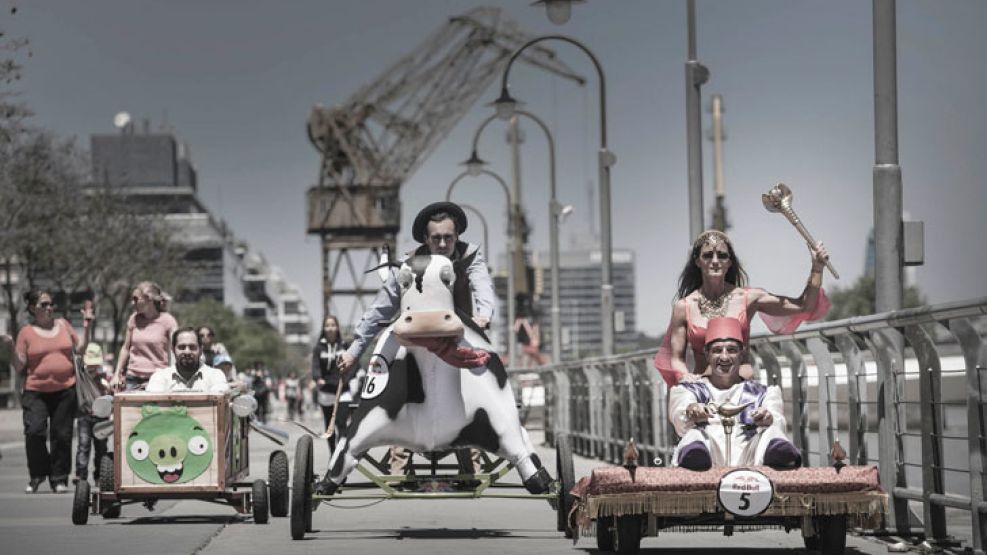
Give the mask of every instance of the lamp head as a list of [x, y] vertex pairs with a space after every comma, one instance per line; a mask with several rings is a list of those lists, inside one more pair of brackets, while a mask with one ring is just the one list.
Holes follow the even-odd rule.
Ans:
[[465, 166], [469, 175], [474, 177], [478, 176], [487, 162], [479, 158], [477, 153], [474, 149], [471, 153], [470, 158], [463, 162], [461, 165]]
[[499, 98], [492, 103], [495, 108], [498, 117], [503, 120], [508, 120], [515, 115], [518, 103], [509, 93], [505, 86], [501, 91]]
[[557, 25], [561, 25], [567, 23], [571, 16], [571, 12], [572, 4], [584, 1], [585, 0], [537, 0], [530, 5], [544, 5], [548, 19], [553, 23]]
[[559, 218], [560, 222], [563, 221], [574, 212], [574, 205], [565, 205], [560, 208], [559, 213]]

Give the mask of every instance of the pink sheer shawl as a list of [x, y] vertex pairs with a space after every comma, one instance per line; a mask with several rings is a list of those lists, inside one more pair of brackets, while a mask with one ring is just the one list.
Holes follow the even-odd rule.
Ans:
[[[772, 316], [759, 313], [762, 320], [772, 333], [782, 335], [794, 332], [803, 322], [817, 320], [823, 317], [831, 307], [831, 303], [822, 287], [818, 295], [814, 309], [787, 316]], [[654, 358], [654, 364], [668, 387], [672, 387], [678, 383], [684, 373], [675, 369], [672, 365], [673, 354], [670, 346], [671, 328], [671, 323]]]

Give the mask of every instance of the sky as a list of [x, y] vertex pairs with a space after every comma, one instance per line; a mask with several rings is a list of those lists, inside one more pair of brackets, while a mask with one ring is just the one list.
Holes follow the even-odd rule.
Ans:
[[[10, 36], [29, 38], [31, 53], [17, 88], [36, 114], [32, 122], [88, 146], [89, 134], [111, 132], [113, 115], [123, 110], [158, 127], [164, 119], [190, 147], [202, 201], [299, 287], [313, 315], [321, 304], [318, 239], [305, 234], [304, 192], [318, 180], [319, 156], [306, 137], [305, 121], [313, 105], [342, 103], [452, 17], [480, 4], [463, 0], [260, 1], [206, 0], [0, 0], [0, 5], [17, 5], [16, 16], [3, 9], [0, 25]], [[794, 207], [813, 235], [825, 243], [846, 287], [863, 273], [865, 239], [872, 224], [874, 147], [871, 1], [698, 0], [698, 58], [712, 74], [702, 90], [704, 109], [713, 93], [724, 96], [724, 172], [731, 238], [753, 284], [779, 294], [799, 295], [811, 266], [805, 244], [783, 217], [765, 212], [759, 196], [780, 181], [794, 189]], [[594, 0], [575, 6], [570, 23], [556, 27], [528, 0], [488, 0], [532, 35], [563, 33], [584, 42], [597, 55], [606, 73], [609, 146], [618, 159], [612, 170], [613, 247], [636, 253], [637, 327], [652, 336], [665, 331], [678, 277], [689, 250], [684, 63], [687, 55], [685, 0]], [[899, 0], [897, 4], [899, 141], [904, 204], [909, 219], [925, 222], [925, 264], [910, 274], [932, 304], [986, 296], [987, 244], [987, 112], [982, 105], [987, 83], [986, 1]], [[511, 70], [511, 93], [547, 122], [557, 142], [559, 201], [575, 206], [561, 233], [563, 249], [588, 245], [599, 226], [595, 203], [599, 111], [595, 71], [581, 51], [555, 42], [559, 57], [589, 79], [585, 88], [522, 65]], [[427, 203], [443, 198], [449, 182], [459, 174], [474, 132], [499, 92], [493, 84], [402, 187], [403, 227]], [[522, 199], [531, 224], [533, 250], [548, 250], [547, 153], [538, 131], [530, 127], [522, 152]], [[477, 182], [458, 186], [455, 200], [487, 208], [492, 254], [501, 253], [505, 244], [503, 194], [490, 183]], [[498, 173], [510, 177], [509, 152], [501, 129], [485, 134], [480, 153]], [[706, 226], [712, 205], [712, 145], [703, 141]], [[480, 226], [474, 222], [463, 238], [481, 242]], [[411, 248], [410, 232], [400, 238], [399, 249]]]

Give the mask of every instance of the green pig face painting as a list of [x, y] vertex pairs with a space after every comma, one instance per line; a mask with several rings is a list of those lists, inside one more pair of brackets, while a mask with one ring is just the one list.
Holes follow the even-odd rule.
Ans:
[[213, 450], [207, 433], [199, 422], [188, 415], [186, 406], [160, 407], [156, 405], [143, 405], [141, 409], [142, 418], [134, 428], [127, 441], [126, 450], [127, 463], [137, 476], [150, 483], [161, 484], [179, 484], [193, 480], [204, 472], [212, 460]]

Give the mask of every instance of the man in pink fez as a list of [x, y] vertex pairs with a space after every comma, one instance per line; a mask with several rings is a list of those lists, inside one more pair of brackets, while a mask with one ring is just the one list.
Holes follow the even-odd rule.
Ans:
[[[706, 333], [705, 353], [708, 365], [699, 381], [679, 384], [671, 389], [669, 400], [669, 417], [680, 439], [673, 454], [673, 465], [700, 471], [716, 466], [743, 466], [766, 465], [778, 468], [795, 468], [801, 466], [801, 454], [785, 434], [786, 423], [781, 389], [776, 386], [767, 386], [741, 377], [740, 369], [745, 349], [741, 322], [735, 318], [721, 317], [709, 321]], [[751, 404], [735, 417], [736, 424], [732, 429], [729, 461], [727, 455], [725, 430], [720, 417], [710, 405], [728, 404], [738, 405]]]

